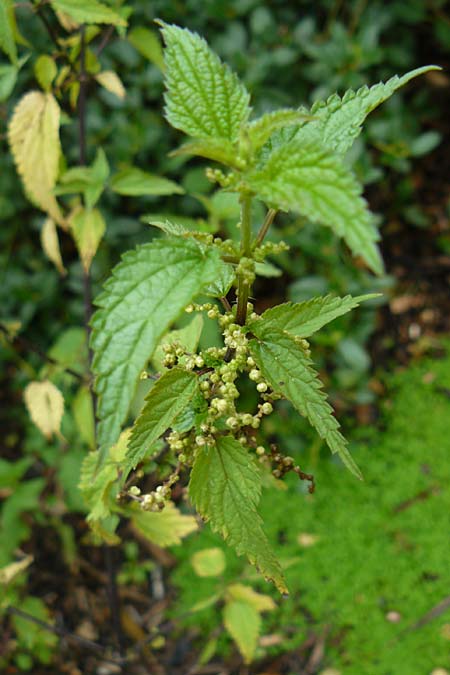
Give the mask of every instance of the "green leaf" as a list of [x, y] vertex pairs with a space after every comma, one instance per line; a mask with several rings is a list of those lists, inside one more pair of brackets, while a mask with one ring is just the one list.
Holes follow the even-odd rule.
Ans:
[[252, 331], [256, 338], [249, 341], [250, 351], [264, 378], [275, 392], [282, 394], [310, 423], [329, 447], [332, 453], [337, 453], [344, 463], [355, 476], [362, 479], [361, 473], [347, 450], [347, 442], [340, 432], [338, 423], [322, 389], [322, 383], [312, 366], [312, 362], [301, 343], [294, 337], [279, 328], [265, 325], [263, 321], [252, 324]]
[[281, 128], [294, 125], [311, 119], [311, 115], [306, 114], [302, 109], [297, 110], [289, 109], [280, 109], [263, 115], [257, 119], [249, 123], [246, 128], [246, 132], [248, 136], [253, 149], [256, 150], [263, 146], [274, 132]]
[[125, 479], [131, 470], [150, 452], [155, 441], [170, 427], [172, 423], [188, 404], [198, 390], [198, 378], [193, 372], [183, 370], [179, 368], [173, 368], [162, 375], [146, 396], [145, 404], [132, 429], [127, 452], [123, 469]]
[[69, 221], [70, 226], [85, 271], [88, 272], [101, 240], [106, 230], [106, 224], [101, 213], [98, 209], [80, 209], [73, 214]]
[[239, 169], [241, 168], [241, 164], [237, 159], [237, 153], [236, 149], [232, 143], [223, 138], [218, 139], [214, 138], [202, 138], [196, 139], [183, 144], [169, 155], [173, 156], [177, 156], [186, 154], [199, 156], [216, 161], [225, 165]]
[[50, 4], [55, 11], [59, 11], [64, 13], [79, 23], [92, 24], [111, 24], [117, 26], [126, 26], [127, 22], [117, 13], [105, 4], [102, 3], [97, 0], [50, 0]]
[[253, 605], [241, 600], [230, 600], [226, 602], [223, 613], [224, 623], [226, 629], [236, 643], [244, 659], [245, 663], [250, 663], [253, 659], [256, 649], [261, 628], [261, 619], [260, 614]]
[[164, 53], [166, 72], [165, 80], [167, 91], [165, 95], [166, 109], [166, 117], [171, 125], [196, 138], [221, 138], [231, 141], [237, 140], [241, 127], [247, 120], [249, 113], [249, 95], [244, 86], [233, 72], [209, 48], [205, 40], [194, 32], [161, 22], [162, 32], [166, 46]]
[[[369, 294], [355, 297], [348, 295], [342, 298], [329, 295], [315, 298], [299, 303], [290, 302], [278, 305], [265, 311], [261, 318], [266, 328], [279, 328], [291, 334], [306, 338], [316, 332], [325, 325], [355, 308], [362, 302], [378, 297], [380, 294]], [[250, 329], [255, 322], [249, 322]]]
[[[439, 66], [425, 66], [411, 71], [400, 77], [396, 75], [385, 83], [381, 82], [369, 88], [365, 85], [356, 91], [348, 90], [342, 98], [337, 94], [332, 95], [325, 101], [318, 101], [313, 104], [310, 113], [315, 118], [298, 129], [292, 129], [288, 131], [289, 140], [304, 143], [317, 141], [336, 153], [343, 154], [348, 150], [359, 135], [365, 118], [377, 107], [391, 96], [398, 89], [414, 78], [426, 72], [433, 70], [440, 70]], [[281, 136], [278, 142], [282, 141]], [[283, 140], [287, 140], [286, 135]]]
[[139, 375], [152, 355], [161, 337], [181, 312], [203, 288], [214, 279], [220, 267], [220, 260], [217, 252], [213, 250], [206, 251], [193, 240], [172, 239], [154, 241], [126, 253], [106, 284], [104, 292], [96, 299], [99, 308], [92, 319], [92, 347], [94, 354], [93, 370], [96, 376], [96, 389], [98, 396], [98, 441], [104, 458], [109, 446], [116, 441], [121, 425], [126, 417]]
[[328, 152], [324, 147], [317, 143], [306, 145], [294, 142], [274, 150], [270, 155], [262, 169], [254, 171], [247, 176], [247, 181], [252, 189], [269, 204], [285, 210], [293, 210], [310, 219], [332, 228], [338, 235], [344, 239], [354, 254], [362, 256], [371, 269], [377, 273], [381, 273], [383, 268], [380, 254], [375, 242], [380, 238], [373, 222], [373, 217], [361, 195], [361, 187], [351, 172], [338, 157]]
[[113, 191], [119, 194], [128, 196], [154, 195], [159, 196], [175, 194], [184, 194], [183, 188], [173, 181], [157, 176], [151, 174], [134, 167], [129, 167], [115, 174], [112, 178], [111, 183], [111, 187]]
[[164, 369], [163, 362], [165, 355], [164, 346], [176, 343], [180, 344], [186, 351], [191, 353], [196, 351], [199, 342], [203, 327], [203, 316], [197, 313], [188, 324], [182, 328], [169, 331], [162, 339], [158, 345], [152, 357], [152, 363], [157, 371], [161, 372]]
[[131, 516], [131, 521], [138, 532], [158, 546], [164, 547], [182, 544], [182, 538], [196, 530], [198, 527], [195, 517], [184, 515], [171, 503], [168, 503], [162, 512], [151, 512], [140, 510], [134, 511]]
[[114, 544], [120, 541], [115, 533], [115, 529], [119, 521], [118, 517], [112, 514], [112, 507], [116, 507], [115, 497], [118, 491], [118, 478], [120, 469], [126, 453], [127, 444], [130, 433], [130, 428], [121, 433], [117, 443], [111, 448], [109, 457], [101, 468], [97, 471], [98, 461], [98, 452], [90, 452], [85, 458], [81, 466], [79, 488], [90, 511], [87, 520], [95, 534], [109, 543]]
[[18, 74], [18, 69], [15, 65], [11, 64], [0, 65], [0, 102], [6, 101], [12, 92], [16, 83]]
[[91, 167], [76, 167], [68, 169], [60, 178], [57, 187], [53, 190], [56, 195], [83, 193], [85, 204], [88, 209], [94, 208], [104, 189], [106, 181], [109, 175], [109, 168], [106, 156], [102, 148], [99, 148], [95, 159]]
[[219, 576], [224, 572], [226, 565], [226, 561], [225, 556], [221, 548], [217, 547], [200, 550], [193, 554], [191, 558], [191, 563], [197, 575], [201, 577], [214, 577]]
[[192, 231], [180, 224], [171, 222], [167, 220], [164, 222], [154, 221], [150, 215], [148, 218], [144, 216], [140, 219], [148, 224], [158, 228], [162, 231], [167, 235], [172, 236], [183, 236], [192, 232]]
[[7, 55], [13, 64], [17, 64], [17, 51], [14, 38], [15, 26], [14, 10], [12, 0], [0, 0], [0, 47]]
[[36, 78], [40, 86], [45, 92], [49, 92], [51, 89], [51, 85], [57, 74], [57, 68], [53, 58], [47, 55], [40, 55], [38, 58], [34, 66], [34, 70]]
[[81, 437], [87, 444], [91, 450], [95, 450], [95, 423], [92, 400], [91, 394], [89, 388], [83, 384], [79, 389], [72, 403], [72, 410], [76, 426]]
[[249, 452], [236, 440], [229, 435], [217, 439], [216, 445], [198, 450], [194, 463], [189, 484], [189, 495], [194, 505], [202, 517], [209, 522], [213, 530], [220, 533], [230, 546], [234, 547], [238, 555], [245, 554], [251, 563], [255, 565], [266, 579], [273, 581], [280, 592], [287, 593], [286, 587], [281, 568], [270, 547], [262, 526], [262, 521], [256, 510], [260, 498], [261, 488], [261, 477], [258, 467]]
[[236, 272], [233, 266], [222, 261], [219, 272], [215, 280], [205, 288], [205, 294], [211, 297], [222, 298], [226, 296], [230, 289], [236, 277]]
[[164, 70], [164, 60], [162, 47], [160, 42], [156, 33], [142, 26], [136, 26], [127, 34], [127, 38], [134, 48], [162, 71]]

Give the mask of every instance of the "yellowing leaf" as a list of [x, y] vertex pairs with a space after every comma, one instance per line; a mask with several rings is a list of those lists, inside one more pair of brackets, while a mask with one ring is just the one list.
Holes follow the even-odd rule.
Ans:
[[97, 209], [80, 209], [73, 214], [70, 219], [70, 225], [81, 259], [85, 272], [89, 271], [93, 259], [97, 250], [106, 228], [105, 222], [99, 210]]
[[51, 94], [33, 91], [28, 93], [20, 100], [15, 109], [8, 128], [8, 139], [18, 173], [21, 177], [25, 190], [31, 202], [47, 213], [59, 224], [64, 225], [64, 219], [52, 191], [56, 183], [61, 152], [59, 136], [60, 114], [60, 109], [56, 100]]
[[41, 243], [43, 250], [47, 257], [56, 267], [62, 276], [66, 275], [66, 270], [65, 270], [61, 255], [58, 237], [55, 222], [49, 217], [44, 223], [41, 232]]
[[191, 563], [197, 575], [201, 577], [210, 577], [219, 576], [225, 570], [226, 564], [224, 553], [218, 546], [213, 548], [206, 549], [196, 552], [191, 559]]
[[251, 663], [257, 646], [261, 625], [261, 618], [259, 613], [254, 606], [244, 601], [232, 600], [226, 603], [224, 610], [224, 624], [227, 630], [237, 645], [246, 663]]
[[267, 595], [255, 592], [251, 587], [240, 584], [232, 584], [227, 589], [227, 593], [231, 599], [249, 603], [259, 612], [274, 610], [276, 607], [275, 603], [271, 597]]
[[150, 512], [141, 510], [137, 511], [132, 514], [132, 522], [137, 531], [152, 542], [159, 546], [163, 547], [181, 544], [181, 539], [197, 529], [197, 523], [194, 517], [181, 514], [179, 510], [171, 503], [168, 503], [162, 512]]
[[118, 76], [114, 71], [105, 71], [98, 73], [95, 77], [98, 83], [108, 91], [116, 95], [119, 99], [124, 99], [126, 95], [126, 91], [124, 86], [122, 82]]
[[79, 23], [72, 19], [67, 13], [57, 10], [55, 13], [58, 20], [61, 25], [67, 32], [71, 32], [77, 30], [79, 27]]
[[120, 26], [126, 26], [127, 22], [117, 13], [105, 4], [96, 0], [50, 0], [50, 4], [55, 11], [60, 11], [67, 15], [72, 19], [79, 23], [93, 24], [104, 23]]
[[32, 382], [25, 388], [24, 395], [25, 404], [32, 420], [44, 435], [49, 439], [55, 434], [59, 434], [62, 417], [64, 410], [64, 401], [62, 393], [54, 384], [47, 380], [40, 382]]
[[12, 581], [20, 574], [27, 569], [29, 565], [33, 562], [33, 558], [30, 554], [20, 561], [8, 564], [4, 567], [0, 568], [0, 586], [8, 585]]

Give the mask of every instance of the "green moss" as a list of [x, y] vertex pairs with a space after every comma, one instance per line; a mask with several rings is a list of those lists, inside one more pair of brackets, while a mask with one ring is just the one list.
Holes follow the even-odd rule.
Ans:
[[[294, 649], [311, 629], [319, 635], [327, 626], [330, 631], [325, 657], [326, 664], [351, 675], [427, 675], [433, 668], [450, 666], [450, 642], [443, 636], [442, 627], [450, 622], [448, 611], [419, 628], [409, 630], [430, 610], [448, 596], [448, 582], [450, 567], [449, 524], [450, 502], [450, 344], [446, 344], [447, 355], [440, 359], [428, 360], [388, 379], [390, 395], [385, 403], [383, 431], [359, 432], [359, 439], [352, 442], [352, 450], [365, 476], [364, 483], [358, 482], [337, 463], [321, 461], [316, 471], [317, 492], [312, 496], [305, 494], [302, 484], [290, 479], [288, 492], [266, 491], [260, 506], [269, 536], [282, 559], [297, 557], [298, 561], [286, 571], [291, 597], [278, 600], [279, 610], [266, 617], [265, 632], [275, 631], [284, 635], [282, 650]], [[206, 529], [184, 544], [180, 554], [180, 564], [173, 578], [180, 592], [177, 615], [212, 592], [216, 582], [196, 579], [188, 561], [195, 550], [218, 544], [219, 540]], [[205, 635], [218, 622], [215, 610], [205, 610], [188, 619]], [[240, 573], [251, 576], [267, 592], [267, 585], [258, 581], [244, 564], [227, 552], [226, 580]], [[316, 535], [316, 543], [306, 548], [299, 543], [300, 533]], [[388, 612], [398, 612], [399, 620], [393, 623], [387, 619]]]

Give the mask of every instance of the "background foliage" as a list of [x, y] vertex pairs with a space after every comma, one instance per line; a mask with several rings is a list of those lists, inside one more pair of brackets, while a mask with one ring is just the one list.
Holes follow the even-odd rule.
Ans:
[[[355, 437], [356, 456], [368, 480], [359, 487], [320, 454], [303, 425], [285, 416], [265, 430], [318, 475], [320, 490], [313, 502], [298, 494], [296, 485], [270, 499], [266, 505], [272, 536], [284, 542], [286, 559], [296, 558], [286, 573], [299, 594], [264, 617], [264, 631], [283, 636], [268, 653], [296, 649], [312, 631], [327, 637], [326, 664], [349, 672], [422, 674], [436, 666], [449, 667], [446, 620], [412, 631], [395, 641], [403, 626], [410, 627], [445, 595], [448, 561], [442, 553], [446, 491], [446, 436], [441, 424], [447, 403], [444, 393], [422, 393], [429, 365], [389, 384], [402, 390], [381, 436], [359, 430]], [[114, 34], [97, 58], [103, 70], [117, 72], [127, 92], [124, 99], [102, 87], [88, 91], [87, 122], [88, 165], [95, 160], [97, 147], [102, 147], [114, 171], [130, 164], [179, 182], [186, 192], [162, 198], [150, 195], [131, 198], [108, 189], [100, 205], [108, 229], [91, 268], [96, 293], [122, 252], [152, 236], [140, 219], [144, 213], [178, 213], [201, 221], [206, 229], [230, 232], [237, 205], [214, 196], [204, 174], [205, 162], [168, 156], [182, 139], [162, 118], [162, 79], [157, 50], [141, 28], [153, 30], [152, 20], [159, 17], [205, 34], [212, 47], [235, 69], [251, 91], [257, 113], [313, 100], [428, 63], [449, 64], [450, 24], [444, 1], [372, 2], [263, 3], [258, 0], [170, 3], [133, 0], [128, 36]], [[35, 565], [11, 591], [14, 603], [46, 623], [59, 602], [49, 601], [37, 571], [49, 565], [48, 552], [38, 556], [36, 532], [52, 533], [62, 545], [54, 571], [74, 566], [85, 534], [79, 526], [85, 507], [74, 479], [91, 440], [76, 426], [76, 415], [63, 417], [63, 441], [46, 442], [28, 420], [21, 397], [26, 384], [40, 373], [71, 392], [68, 408], [81, 409], [73, 378], [47, 364], [23, 342], [3, 342], [0, 353], [3, 439], [0, 467], [0, 568], [14, 560], [17, 548], [37, 556]], [[40, 236], [44, 218], [26, 201], [6, 143], [6, 123], [22, 94], [36, 86], [39, 59], [55, 50], [42, 23], [26, 3], [18, 3], [15, 14], [22, 39], [17, 80], [6, 57], [0, 62], [0, 221], [1, 322], [20, 323], [20, 337], [38, 346], [64, 366], [80, 371], [87, 359], [83, 330], [83, 273], [72, 239], [62, 233], [61, 248], [67, 274], [63, 280], [41, 251]], [[394, 97], [370, 119], [350, 158], [386, 234], [388, 264], [398, 243], [409, 251], [412, 242], [427, 241], [436, 255], [448, 255], [448, 189], [433, 185], [448, 143], [448, 79], [445, 73], [431, 73]], [[284, 255], [272, 278], [259, 282], [260, 310], [287, 297], [297, 301], [330, 291], [341, 295], [385, 291], [385, 298], [336, 321], [317, 341], [336, 408], [349, 411], [345, 426], [355, 427], [355, 420], [373, 420], [377, 394], [384, 389], [373, 375], [387, 349], [395, 352], [391, 334], [376, 335], [389, 310], [378, 306], [398, 292], [397, 265], [388, 265], [388, 274], [378, 280], [348, 264], [347, 254], [331, 233], [281, 218], [274, 238], [284, 238], [299, 253]], [[14, 617], [7, 627], [14, 639], [0, 658], [24, 671], [55, 659], [56, 636]], [[173, 582], [182, 594], [170, 612], [175, 619], [214, 591], [215, 578], [193, 583], [190, 556], [195, 550], [221, 544], [204, 532], [183, 548]], [[146, 582], [152, 564], [140, 548], [124, 548], [121, 572], [128, 583]], [[69, 102], [61, 135], [69, 165], [78, 163], [78, 128]], [[218, 626], [211, 611], [186, 620], [196, 630]], [[227, 554], [226, 583], [246, 571]], [[394, 509], [426, 490], [431, 497], [391, 515]], [[439, 386], [447, 389], [448, 360], [437, 365]], [[218, 653], [230, 654], [230, 642], [220, 632]], [[434, 452], [432, 473], [423, 470], [429, 452]], [[92, 69], [104, 31], [93, 43]], [[398, 623], [385, 619], [390, 610], [402, 615]], [[414, 417], [417, 434], [408, 422]], [[392, 638], [392, 648], [381, 647]]]

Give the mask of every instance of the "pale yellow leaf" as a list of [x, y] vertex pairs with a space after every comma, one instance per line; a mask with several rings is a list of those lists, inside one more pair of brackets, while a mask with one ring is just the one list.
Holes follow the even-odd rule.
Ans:
[[232, 584], [227, 588], [227, 592], [230, 598], [237, 601], [247, 602], [253, 606], [258, 612], [269, 611], [275, 609], [276, 607], [275, 603], [271, 597], [267, 595], [255, 592], [251, 587], [240, 584]]
[[66, 270], [65, 270], [61, 255], [59, 243], [56, 226], [54, 220], [48, 217], [44, 223], [41, 232], [41, 243], [43, 250], [47, 257], [56, 267], [62, 276], [66, 275]]
[[26, 192], [31, 202], [47, 213], [59, 224], [64, 225], [64, 218], [52, 192], [57, 180], [61, 151], [59, 135], [60, 117], [60, 107], [52, 94], [35, 91], [30, 91], [20, 100], [15, 109], [8, 128], [8, 139], [17, 170], [22, 180]]
[[4, 567], [0, 568], [0, 586], [7, 585], [12, 581], [20, 574], [27, 569], [29, 565], [33, 562], [33, 558], [30, 554], [20, 561], [8, 564]]
[[98, 83], [108, 91], [116, 95], [119, 99], [124, 99], [126, 95], [126, 91], [124, 86], [122, 82], [118, 76], [114, 71], [105, 71], [98, 73], [95, 77]]
[[191, 558], [191, 563], [197, 575], [201, 577], [213, 577], [222, 574], [226, 566], [225, 556], [221, 548], [217, 547], [202, 550], [195, 553]]
[[97, 209], [79, 209], [70, 216], [69, 224], [78, 249], [83, 266], [85, 271], [89, 271], [92, 260], [97, 250], [106, 228], [105, 222], [99, 210]]
[[245, 663], [250, 663], [253, 659], [256, 649], [260, 632], [261, 624], [261, 620], [260, 615], [253, 605], [244, 601], [232, 600], [227, 600], [224, 609], [223, 615], [225, 628], [236, 643], [244, 659]]
[[71, 32], [79, 28], [80, 24], [73, 19], [66, 13], [60, 10], [56, 10], [56, 15], [58, 20], [61, 25], [67, 32]]
[[55, 433], [59, 433], [64, 410], [64, 401], [62, 393], [54, 384], [47, 380], [40, 382], [32, 382], [28, 384], [24, 391], [24, 397], [25, 403], [31, 418], [34, 423], [49, 440]]
[[133, 525], [141, 534], [152, 542], [162, 547], [181, 544], [182, 537], [186, 536], [197, 529], [197, 523], [194, 517], [181, 514], [179, 510], [171, 503], [168, 503], [162, 512], [152, 512], [140, 510], [133, 513], [131, 517]]

